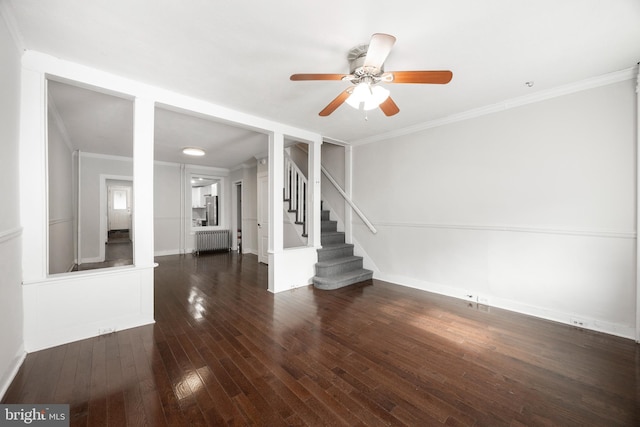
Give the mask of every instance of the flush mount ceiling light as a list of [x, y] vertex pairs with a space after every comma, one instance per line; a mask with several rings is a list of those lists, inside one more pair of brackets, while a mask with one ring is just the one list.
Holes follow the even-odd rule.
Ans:
[[203, 149], [195, 147], [186, 147], [182, 149], [183, 154], [191, 156], [203, 156], [205, 155], [205, 151]]

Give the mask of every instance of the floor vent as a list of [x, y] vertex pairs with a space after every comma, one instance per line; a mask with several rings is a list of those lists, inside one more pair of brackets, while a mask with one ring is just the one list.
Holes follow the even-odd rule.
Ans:
[[229, 251], [231, 247], [230, 230], [203, 230], [195, 232], [195, 251], [196, 255], [203, 251]]

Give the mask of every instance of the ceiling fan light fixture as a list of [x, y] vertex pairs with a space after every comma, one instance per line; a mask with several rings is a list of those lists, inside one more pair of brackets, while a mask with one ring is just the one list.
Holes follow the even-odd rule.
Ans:
[[347, 98], [345, 102], [355, 109], [360, 109], [361, 104], [364, 104], [362, 108], [367, 111], [376, 108], [389, 97], [390, 91], [380, 86], [373, 86], [365, 82], [361, 82], [353, 90], [352, 94]]
[[195, 147], [186, 147], [182, 149], [183, 154], [187, 155], [192, 156], [200, 157], [205, 155], [205, 151], [203, 149]]

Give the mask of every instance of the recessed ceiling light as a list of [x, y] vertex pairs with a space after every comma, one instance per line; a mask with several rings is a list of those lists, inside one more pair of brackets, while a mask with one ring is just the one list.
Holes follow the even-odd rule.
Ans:
[[184, 147], [182, 151], [185, 155], [194, 156], [204, 156], [206, 152], [202, 149], [195, 147]]

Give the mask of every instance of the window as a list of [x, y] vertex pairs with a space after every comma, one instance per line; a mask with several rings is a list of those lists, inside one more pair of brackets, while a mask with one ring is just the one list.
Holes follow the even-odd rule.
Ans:
[[126, 191], [122, 190], [114, 190], [113, 193], [113, 209], [116, 210], [125, 210], [128, 208], [127, 203], [127, 195]]

